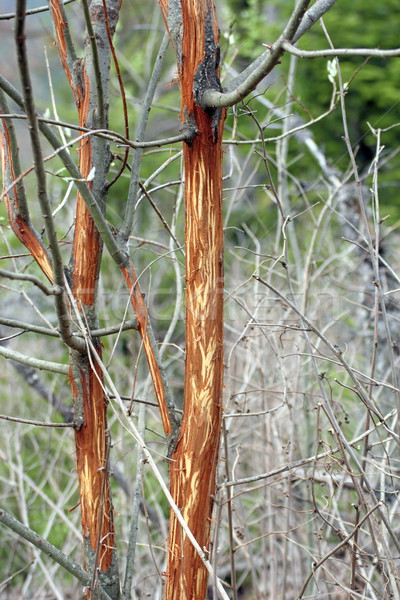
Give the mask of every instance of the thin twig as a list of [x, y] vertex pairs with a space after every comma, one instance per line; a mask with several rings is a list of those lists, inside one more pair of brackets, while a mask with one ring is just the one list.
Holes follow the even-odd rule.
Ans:
[[[142, 488], [143, 462], [145, 459], [142, 451], [138, 447], [136, 459], [136, 474], [133, 486], [133, 491], [131, 511], [131, 519], [126, 557], [125, 575], [123, 585], [124, 599], [130, 600], [131, 596], [132, 583], [134, 574], [134, 565], [136, 556], [138, 529], [139, 531], [139, 519], [140, 507], [144, 497]], [[138, 426], [138, 431], [144, 440], [145, 426], [145, 403], [139, 407]]]
[[[165, 33], [159, 49], [151, 77], [146, 92], [139, 121], [135, 133], [135, 141], [142, 142], [145, 134], [150, 110], [156, 89], [159, 80], [164, 59], [169, 43], [169, 38], [167, 33]], [[134, 154], [127, 201], [126, 203], [124, 221], [119, 233], [119, 239], [126, 243], [131, 235], [135, 211], [135, 206], [137, 198], [139, 183], [139, 174], [142, 157], [142, 152], [139, 148]]]
[[[233, 600], [237, 600], [237, 586], [236, 579], [235, 556], [234, 531], [233, 520], [232, 491], [231, 486], [226, 486], [226, 494], [228, 518], [229, 546], [230, 568], [232, 591]], [[231, 471], [229, 459], [228, 438], [228, 430], [225, 418], [223, 421], [223, 440], [225, 459], [225, 475], [227, 480], [231, 480]], [[215, 553], [217, 556], [217, 547]]]
[[60, 428], [67, 428], [74, 427], [74, 423], [51, 423], [41, 422], [19, 418], [8, 416], [9, 415], [0, 414], [0, 419], [19, 423], [32, 425], [41, 427]]
[[[337, 71], [338, 75], [342, 113], [342, 118], [344, 133], [344, 139], [349, 156], [356, 184], [356, 190], [359, 208], [366, 234], [368, 249], [373, 268], [374, 278], [374, 283], [379, 299], [382, 313], [388, 348], [390, 349], [389, 356], [391, 368], [393, 385], [398, 388], [398, 383], [397, 368], [393, 350], [394, 346], [389, 324], [385, 298], [383, 294], [382, 285], [382, 280], [379, 268], [379, 252], [377, 247], [375, 250], [373, 242], [368, 219], [357, 165], [349, 134], [347, 114], [346, 110], [345, 95], [341, 71], [339, 62], [336, 58]], [[400, 393], [396, 391], [396, 396], [398, 415], [398, 425], [400, 428]], [[332, 44], [326, 30], [325, 31], [328, 41]]]
[[[116, 72], [121, 95], [122, 101], [124, 121], [125, 137], [129, 140], [129, 124], [127, 104], [125, 90], [119, 65], [109, 25], [108, 10], [106, 0], [102, 0], [106, 27], [107, 37]], [[119, 170], [112, 180], [105, 186], [109, 189], [119, 178], [125, 168], [129, 154], [129, 146], [125, 150], [123, 159]]]
[[312, 571], [304, 583], [298, 596], [296, 596], [296, 600], [300, 600], [307, 588], [308, 584], [314, 575], [315, 571], [331, 556], [337, 552], [342, 547], [347, 545], [350, 540], [360, 528], [363, 524], [371, 515], [376, 510], [384, 503], [379, 502], [371, 508], [363, 518], [357, 524], [353, 529], [350, 534], [346, 536], [343, 540], [332, 549], [321, 559], [317, 562], [313, 564], [313, 568]]
[[308, 58], [312, 59], [314, 58], [347, 56], [351, 57], [355, 56], [366, 57], [387, 58], [400, 56], [400, 48], [390, 49], [384, 50], [368, 48], [354, 48], [326, 49], [311, 51], [304, 50], [297, 48], [287, 41], [283, 42], [283, 48], [292, 55], [302, 58]]
[[182, 253], [184, 254], [183, 250], [180, 245], [176, 237], [172, 231], [169, 225], [160, 211], [152, 199], [150, 195], [141, 182], [139, 182], [139, 186], [143, 193], [150, 203], [152, 207], [160, 219], [164, 227], [167, 231], [175, 243], [178, 249], [181, 249]]
[[[278, 475], [287, 471], [291, 471], [322, 459], [332, 456], [340, 451], [339, 447], [335, 447], [326, 452], [288, 463], [271, 471], [247, 477], [247, 478], [236, 479], [224, 482], [219, 485], [220, 488], [230, 486], [244, 485], [252, 483]], [[379, 423], [352, 440], [348, 442], [348, 446], [357, 446], [359, 442], [368, 437], [371, 433], [375, 432], [378, 427], [382, 427], [384, 423]], [[385, 416], [385, 420], [387, 420], [395, 414], [395, 409]]]
[[355, 385], [355, 390], [366, 406], [381, 420], [384, 419], [378, 406], [372, 404], [366, 391], [345, 358], [340, 348], [336, 345], [332, 344], [320, 330], [314, 326], [312, 322], [298, 309], [296, 305], [292, 302], [276, 288], [266, 281], [257, 275], [252, 275], [255, 279], [267, 287], [286, 303], [317, 336], [321, 339], [343, 366], [351, 378]]
[[[139, 141], [133, 141], [119, 133], [110, 129], [105, 128], [101, 129], [92, 129], [56, 119], [46, 118], [38, 115], [38, 122], [52, 125], [91, 134], [95, 137], [103, 138], [117, 143], [121, 143], [134, 149], [143, 148], [141, 149], [153, 148], [157, 148], [185, 141], [190, 142], [193, 138], [193, 130], [186, 129], [177, 135], [155, 140], [138, 142]], [[0, 113], [0, 118], [5, 118], [27, 120], [26, 114], [14, 113]], [[75, 143], [80, 140], [76, 140]]]
[[46, 296], [56, 295], [62, 293], [62, 291], [57, 285], [53, 288], [48, 288], [40, 279], [33, 275], [20, 273], [14, 273], [16, 272], [0, 269], [0, 277], [8, 278], [12, 280], [27, 281], [32, 283], [38, 287]]
[[[26, 12], [26, 16], [28, 16], [40, 13], [49, 11], [50, 7], [47, 5], [27, 10]], [[16, 13], [2, 13], [4, 14], [0, 14], [0, 20], [10, 20], [16, 18]], [[71, 3], [77, 1], [75, 0], [63, 0], [63, 5], [65, 6]]]

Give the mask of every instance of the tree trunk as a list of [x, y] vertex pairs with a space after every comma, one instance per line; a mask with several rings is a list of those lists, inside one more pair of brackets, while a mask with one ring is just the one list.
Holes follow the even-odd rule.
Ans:
[[[206, 89], [220, 89], [218, 74], [219, 53], [218, 36], [214, 5], [210, 0], [190, 0], [181, 3], [181, 17], [177, 18], [176, 3], [162, 0], [162, 9], [177, 54], [182, 103], [182, 118], [187, 126], [195, 126], [198, 132], [192, 143], [184, 145], [186, 237], [186, 355], [184, 401], [184, 412], [179, 439], [171, 460], [170, 481], [171, 493], [190, 529], [203, 549], [209, 547], [213, 498], [222, 419], [223, 343], [223, 234], [222, 211], [222, 131], [225, 114], [220, 110], [205, 112], [200, 106], [202, 92]], [[183, 532], [173, 512], [171, 513], [166, 594], [167, 600], [204, 600], [206, 594], [208, 574], [200, 558]]]
[[[119, 597], [119, 581], [114, 539], [113, 511], [108, 474], [108, 455], [109, 445], [107, 425], [106, 402], [101, 371], [87, 355], [72, 351], [70, 361], [70, 379], [74, 402], [76, 458], [80, 501], [82, 530], [84, 539], [86, 568], [93, 573], [93, 585], [97, 577], [102, 587], [113, 599]], [[110, 59], [110, 50], [107, 33], [113, 34], [117, 22], [119, 6], [117, 0], [108, 0], [105, 13], [103, 0], [95, 0], [91, 3], [88, 17], [96, 37], [98, 58], [97, 63], [87, 34], [85, 59], [76, 58], [69, 35], [69, 29], [64, 10], [59, 0], [52, 0], [51, 6], [58, 48], [62, 64], [73, 91], [81, 127], [95, 129], [107, 126], [108, 86]], [[89, 329], [98, 327], [96, 303], [98, 278], [102, 253], [102, 244], [100, 236], [82, 196], [78, 193], [77, 198], [74, 240], [71, 262], [70, 284], [75, 301]], [[99, 203], [104, 209], [107, 190], [107, 176], [111, 158], [107, 142], [87, 136], [79, 142], [79, 169], [86, 181], [95, 167], [93, 182], [87, 182]], [[101, 341], [95, 340], [97, 354], [101, 357]]]

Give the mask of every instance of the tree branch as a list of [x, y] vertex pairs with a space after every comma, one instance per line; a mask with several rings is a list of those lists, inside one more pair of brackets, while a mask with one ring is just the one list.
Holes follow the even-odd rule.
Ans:
[[330, 350], [343, 366], [349, 375], [355, 386], [355, 390], [360, 398], [373, 414], [377, 416], [380, 421], [384, 418], [378, 406], [371, 404], [368, 394], [346, 359], [344, 358], [342, 350], [336, 345], [332, 344], [326, 336], [317, 328], [313, 324], [297, 307], [297, 306], [276, 288], [266, 281], [257, 275], [253, 275], [252, 277], [268, 288], [288, 305], [299, 317], [309, 329], [315, 333]]
[[102, 78], [102, 72], [100, 67], [98, 47], [97, 48], [96, 36], [93, 27], [88, 2], [88, 0], [82, 0], [82, 5], [86, 26], [87, 32], [89, 39], [92, 55], [94, 78], [95, 78], [97, 94], [97, 109], [98, 115], [96, 120], [98, 121], [97, 125], [101, 128], [106, 127], [106, 120], [107, 120], [104, 103], [104, 98]]
[[[51, 119], [38, 116], [38, 122], [59, 127], [64, 127], [69, 129], [88, 133], [92, 133], [93, 137], [100, 137], [117, 143], [121, 142], [134, 149], [141, 148], [158, 148], [176, 143], [192, 141], [195, 131], [189, 128], [184, 128], [180, 134], [165, 138], [141, 142], [133, 141], [115, 131], [108, 129], [96, 129], [94, 130], [71, 123], [60, 121], [55, 119]], [[27, 118], [25, 114], [11, 113], [0, 113], [0, 118], [23, 119]]]
[[[77, 563], [72, 560], [60, 550], [44, 539], [37, 533], [29, 528], [2, 509], [0, 509], [0, 522], [7, 527], [42, 551], [75, 577], [84, 585], [89, 587], [91, 582], [91, 576]], [[100, 595], [103, 600], [111, 600], [109, 595], [105, 591], [100, 589]]]
[[[300, 2], [283, 33], [273, 45], [265, 52], [256, 59], [240, 74], [231, 81], [226, 87], [224, 92], [218, 92], [214, 90], [207, 90], [203, 95], [202, 102], [203, 108], [222, 107], [233, 106], [242, 100], [246, 96], [251, 93], [267, 74], [279, 63], [279, 59], [285, 51], [284, 44], [290, 42], [294, 43], [312, 27], [318, 19], [322, 17], [335, 3], [338, 0], [317, 0], [309, 10], [304, 14], [304, 5], [307, 6], [309, 2], [304, 3]], [[299, 13], [301, 21], [298, 21]]]
[[[293, 471], [308, 464], [311, 464], [332, 456], [340, 451], [340, 447], [335, 447], [326, 452], [319, 453], [309, 457], [288, 463], [271, 471], [239, 479], [225, 481], [219, 485], [218, 490], [222, 489], [226, 487], [249, 484], [281, 474], [287, 471]], [[375, 424], [369, 429], [360, 435], [348, 442], [349, 446], [353, 447], [357, 445], [380, 427], [384, 427], [384, 422], [392, 417], [395, 414], [396, 408], [384, 416], [384, 419], [380, 422]]]
[[147, 199], [161, 221], [164, 227], [175, 243], [178, 249], [181, 249], [183, 254], [185, 253], [175, 235], [164, 217], [152, 199], [149, 193], [143, 185], [142, 183], [139, 183], [140, 188], [144, 195]]
[[[161, 72], [162, 65], [164, 60], [165, 54], [169, 44], [168, 34], [164, 34], [157, 56], [153, 70], [143, 103], [140, 117], [135, 134], [135, 141], [140, 143], [142, 142], [147, 125], [149, 113]], [[127, 243], [132, 230], [136, 202], [139, 186], [139, 171], [143, 154], [140, 149], [134, 153], [128, 196], [126, 204], [124, 222], [119, 233], [119, 239]]]
[[[27, 10], [25, 14], [28, 16], [44, 12], [48, 12], [51, 8], [47, 5], [48, 6], [43, 6], [32, 9]], [[0, 14], [0, 21], [3, 20], [10, 20], [16, 18], [16, 13], [2, 13], [4, 14]], [[64, 7], [65, 6], [77, 0], [64, 0], [63, 3]]]
[[58, 0], [50, 0], [49, 5], [51, 11], [55, 32], [55, 36], [59, 54], [60, 55], [65, 74], [70, 82], [75, 81], [76, 75], [74, 72], [74, 65], [77, 59], [77, 56], [73, 42], [71, 37], [70, 30], [63, 3]]
[[61, 374], [67, 376], [69, 375], [69, 366], [60, 363], [56, 363], [39, 359], [34, 358], [30, 356], [25, 355], [15, 350], [11, 350], [11, 349], [0, 346], [0, 355], [7, 359], [11, 359], [17, 362], [39, 369]]
[[[113, 260], [122, 271], [126, 281], [130, 281], [129, 288], [134, 290], [132, 297], [137, 295], [141, 306], [138, 317], [143, 316], [141, 333], [152, 348], [148, 347], [147, 359], [154, 369], [161, 371], [158, 383], [153, 379], [158, 389], [158, 398], [163, 395], [160, 385], [165, 389], [167, 385], [166, 378], [159, 360], [155, 339], [144, 302], [139, 291], [136, 275], [130, 280], [134, 271], [129, 259], [127, 248], [127, 241], [129, 237], [129, 231], [127, 240], [120, 239], [120, 244], [113, 233], [95, 197], [86, 184], [83, 176], [68, 152], [63, 146], [58, 137], [47, 124], [42, 122], [39, 126], [40, 130], [55, 150], [67, 169], [90, 211], [93, 220]], [[23, 111], [25, 107], [22, 96], [5, 78], [0, 75], [0, 86], [8, 96], [12, 98]], [[169, 391], [166, 391], [167, 400], [170, 411], [170, 417], [173, 423], [177, 423], [173, 415], [173, 402]]]
[[51, 388], [49, 388], [39, 376], [39, 375], [34, 367], [11, 360], [11, 364], [16, 371], [33, 390], [35, 391], [61, 415], [66, 423], [73, 423], [73, 410], [71, 405], [64, 404]]
[[293, 39], [294, 43], [315, 24], [326, 12], [330, 10], [337, 0], [316, 0], [314, 4], [308, 9], [301, 22]]
[[72, 422], [68, 423], [50, 423], [42, 422], [14, 417], [8, 415], [0, 414], [0, 419], [19, 423], [26, 424], [43, 427], [60, 428], [70, 428], [75, 426]]
[[305, 592], [307, 587], [315, 572], [329, 557], [333, 555], [341, 548], [347, 545], [350, 540], [368, 519], [374, 511], [381, 507], [383, 503], [379, 502], [369, 510], [366, 514], [357, 524], [349, 534], [338, 544], [333, 548], [322, 558], [317, 562], [313, 563], [311, 572], [304, 583], [298, 596], [296, 596], [296, 600], [301, 600]]
[[11, 279], [11, 280], [28, 281], [35, 285], [47, 296], [61, 294], [61, 288], [56, 286], [53, 288], [48, 288], [40, 279], [33, 275], [28, 274], [16, 273], [15, 272], [2, 269], [0, 269], [0, 277]]
[[[0, 125], [0, 152], [2, 156], [3, 195], [7, 209], [9, 222], [13, 231], [22, 244], [27, 248], [48, 279], [52, 282], [52, 265], [47, 251], [41, 238], [36, 231], [31, 221], [19, 159], [19, 150], [12, 120], [8, 118], [1, 118]], [[4, 91], [0, 89], [0, 111], [8, 113], [8, 105]]]
[[249, 93], [253, 91], [263, 78], [278, 64], [281, 57], [284, 53], [283, 43], [288, 40], [292, 41], [301, 22], [310, 0], [300, 0], [292, 14], [283, 32], [276, 42], [271, 46], [269, 50], [258, 58], [246, 71], [246, 78], [237, 85], [237, 81], [232, 84], [238, 86], [231, 91], [221, 92], [209, 89], [204, 92], [199, 103], [203, 109], [212, 108], [221, 108], [235, 105], [246, 97]]
[[351, 56], [370, 57], [385, 58], [396, 57], [400, 56], [400, 48], [384, 50], [365, 48], [351, 48], [331, 49], [327, 49], [311, 51], [303, 50], [295, 47], [289, 42], [283, 42], [283, 48], [289, 53], [301, 58], [339, 57], [340, 56]]
[[[60, 334], [58, 330], [48, 328], [17, 320], [0, 317], [0, 325], [16, 328], [53, 337], [60, 337]], [[117, 325], [106, 328], [97, 329], [89, 331], [89, 335], [93, 338], [106, 336], [116, 334], [120, 332], [139, 328], [136, 320], [127, 320], [121, 325]], [[82, 333], [78, 331], [76, 334], [79, 337], [83, 337]]]
[[[306, 32], [313, 26], [318, 19], [322, 16], [334, 5], [337, 0], [317, 0], [310, 9], [306, 12], [292, 41], [294, 43]], [[263, 62], [267, 60], [269, 56], [269, 52], [267, 51], [258, 57], [245, 69], [240, 74], [235, 76], [228, 84], [225, 88], [224, 92], [232, 92], [247, 80], [247, 79]], [[255, 87], [251, 90], [254, 91]]]

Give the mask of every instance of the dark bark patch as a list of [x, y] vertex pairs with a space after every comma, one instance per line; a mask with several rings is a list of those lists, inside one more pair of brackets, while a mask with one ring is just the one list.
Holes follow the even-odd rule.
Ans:
[[202, 101], [205, 91], [212, 90], [223, 92], [222, 87], [218, 74], [218, 70], [220, 61], [220, 47], [215, 41], [212, 18], [212, 13], [210, 9], [205, 18], [204, 47], [204, 58], [198, 67], [194, 77], [194, 87], [193, 91], [195, 101], [200, 107], [204, 109], [211, 119], [214, 142], [217, 139], [218, 125], [222, 117], [222, 110], [219, 108], [204, 108]]

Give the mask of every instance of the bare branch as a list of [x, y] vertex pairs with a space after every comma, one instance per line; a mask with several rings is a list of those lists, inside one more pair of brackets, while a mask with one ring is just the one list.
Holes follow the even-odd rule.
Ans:
[[[92, 55], [94, 77], [96, 82], [97, 96], [97, 110], [98, 114], [97, 118], [99, 127], [105, 127], [107, 119], [105, 110], [102, 77], [102, 71], [100, 67], [99, 55], [96, 38], [89, 9], [88, 0], [82, 0], [82, 4], [85, 21], [91, 49]], [[94, 4], [93, 2], [90, 7], [93, 8]]]
[[[28, 527], [13, 517], [3, 509], [0, 509], [0, 522], [7, 527], [41, 550], [80, 581], [84, 586], [90, 586], [91, 578], [86, 571], [83, 570], [82, 567], [72, 560], [61, 551]], [[103, 600], [111, 600], [109, 595], [105, 591], [100, 589], [100, 595]]]
[[17, 273], [8, 270], [0, 269], [0, 276], [12, 280], [27, 281], [32, 283], [38, 287], [46, 296], [55, 295], [62, 293], [62, 291], [57, 285], [53, 288], [49, 288], [43, 284], [41, 280], [35, 276], [29, 274]]
[[[0, 317], [0, 324], [6, 326], [21, 329], [35, 333], [38, 333], [52, 337], [60, 337], [59, 331], [55, 329], [51, 329], [17, 320]], [[127, 320], [121, 324], [105, 328], [90, 330], [89, 335], [93, 338], [106, 336], [116, 334], [120, 332], [139, 328], [136, 320]], [[75, 334], [79, 337], [83, 336], [82, 332], [79, 331]]]
[[366, 48], [325, 49], [321, 50], [309, 51], [297, 48], [287, 41], [283, 42], [283, 48], [289, 53], [301, 58], [314, 58], [350, 56], [385, 58], [396, 57], [400, 56], [400, 48], [385, 50]]
[[221, 108], [235, 105], [246, 97], [249, 93], [253, 91], [260, 82], [278, 63], [285, 51], [283, 45], [285, 41], [293, 39], [306, 10], [310, 0], [300, 0], [293, 12], [283, 32], [276, 42], [270, 47], [268, 51], [258, 58], [246, 72], [246, 78], [237, 85], [236, 81], [231, 84], [236, 87], [232, 91], [220, 92], [209, 89], [204, 92], [200, 102], [201, 106], [205, 109], [215, 107]]
[[41, 427], [60, 428], [69, 428], [74, 427], [74, 423], [49, 423], [41, 422], [30, 420], [19, 418], [8, 416], [9, 415], [0, 414], [0, 419], [9, 421], [16, 422], [23, 424], [27, 424]]
[[[273, 477], [287, 471], [293, 471], [308, 464], [311, 464], [324, 459], [339, 452], [341, 448], [335, 447], [326, 452], [321, 453], [302, 459], [287, 463], [266, 473], [262, 473], [244, 478], [226, 481], [219, 485], [219, 489], [226, 487], [230, 487], [240, 485], [244, 485]], [[382, 422], [375, 425], [356, 438], [348, 442], [349, 446], [356, 446], [364, 439], [368, 437], [371, 433], [375, 432], [378, 427], [383, 427], [383, 422]], [[389, 420], [395, 413], [395, 409], [385, 416], [383, 420]]]
[[76, 75], [74, 72], [74, 66], [77, 60], [77, 56], [71, 35], [67, 17], [65, 12], [64, 5], [60, 0], [50, 0], [49, 5], [54, 25], [56, 42], [63, 67], [68, 80], [71, 84], [76, 79]]
[[[142, 143], [148, 121], [149, 113], [156, 89], [159, 80], [164, 59], [169, 43], [169, 36], [165, 33], [158, 52], [156, 60], [144, 100], [140, 117], [135, 134], [135, 141]], [[136, 202], [139, 186], [139, 173], [142, 157], [142, 153], [139, 149], [134, 155], [132, 164], [130, 182], [127, 202], [126, 202], [124, 222], [119, 233], [119, 239], [126, 243], [132, 231], [133, 222]]]
[[[43, 6], [32, 9], [27, 10], [26, 12], [26, 16], [28, 16], [44, 12], [48, 12], [50, 9], [48, 5], [44, 6]], [[0, 14], [0, 20], [10, 20], [16, 18], [16, 13], [2, 13], [4, 14]], [[65, 6], [71, 3], [77, 1], [75, 0], [63, 0], [63, 5]]]
[[[156, 205], [152, 199], [150, 195], [142, 183], [139, 183], [140, 188], [161, 221], [164, 227], [167, 231], [175, 243], [177, 248], [181, 248], [180, 244], [161, 212]], [[184, 254], [183, 248], [182, 250], [183, 254]]]
[[312, 565], [312, 571], [304, 583], [298, 596], [296, 596], [296, 600], [300, 600], [302, 598], [305, 591], [316, 570], [331, 556], [336, 553], [339, 549], [347, 545], [350, 540], [356, 533], [360, 528], [369, 518], [375, 510], [382, 506], [383, 502], [379, 502], [369, 510], [366, 515], [362, 518], [348, 535], [338, 544], [327, 553], [322, 559]]
[[17, 362], [39, 369], [61, 374], [67, 376], [69, 375], [69, 367], [70, 366], [34, 358], [30, 356], [25, 355], [15, 350], [11, 350], [11, 349], [0, 346], [0, 355], [8, 359], [11, 359]]
[[[77, 188], [84, 199], [90, 211], [97, 228], [101, 232], [102, 238], [113, 259], [119, 267], [123, 266], [127, 263], [128, 257], [127, 253], [117, 243], [114, 235], [96, 199], [88, 187], [82, 174], [58, 137], [46, 123], [42, 122], [38, 127], [59, 156], [73, 180]], [[8, 95], [15, 101], [20, 108], [24, 109], [24, 102], [22, 96], [5, 78], [0, 75], [0, 86], [4, 91]]]
[[316, 0], [313, 5], [309, 8], [304, 16], [296, 33], [292, 41], [295, 42], [307, 32], [324, 14], [330, 10], [337, 0]]
[[[91, 129], [74, 124], [44, 117], [38, 116], [38, 121], [41, 123], [63, 127], [73, 130], [90, 133], [95, 137], [100, 137], [117, 143], [121, 143], [134, 149], [141, 148], [157, 148], [185, 141], [190, 142], [196, 133], [194, 129], [186, 128], [178, 135], [165, 138], [148, 141], [139, 142], [131, 140], [115, 131], [108, 129]], [[0, 118], [21, 119], [25, 120], [27, 118], [25, 114], [9, 113], [0, 114]]]
[[381, 420], [384, 419], [378, 406], [372, 404], [367, 392], [343, 355], [343, 353], [339, 346], [332, 344], [321, 331], [313, 325], [313, 323], [298, 309], [296, 305], [292, 302], [276, 288], [259, 276], [253, 275], [255, 279], [267, 287], [285, 302], [317, 336], [321, 339], [343, 366], [351, 378], [355, 385], [355, 390], [366, 406]]
[[[7, 207], [8, 217], [11, 227], [16, 236], [30, 252], [48, 279], [52, 282], [52, 265], [47, 251], [40, 236], [32, 225], [20, 166], [18, 145], [12, 121], [7, 118], [2, 118], [0, 124], [0, 153], [2, 157], [3, 189], [2, 196]], [[4, 91], [0, 89], [0, 112], [8, 112], [8, 106]]]

